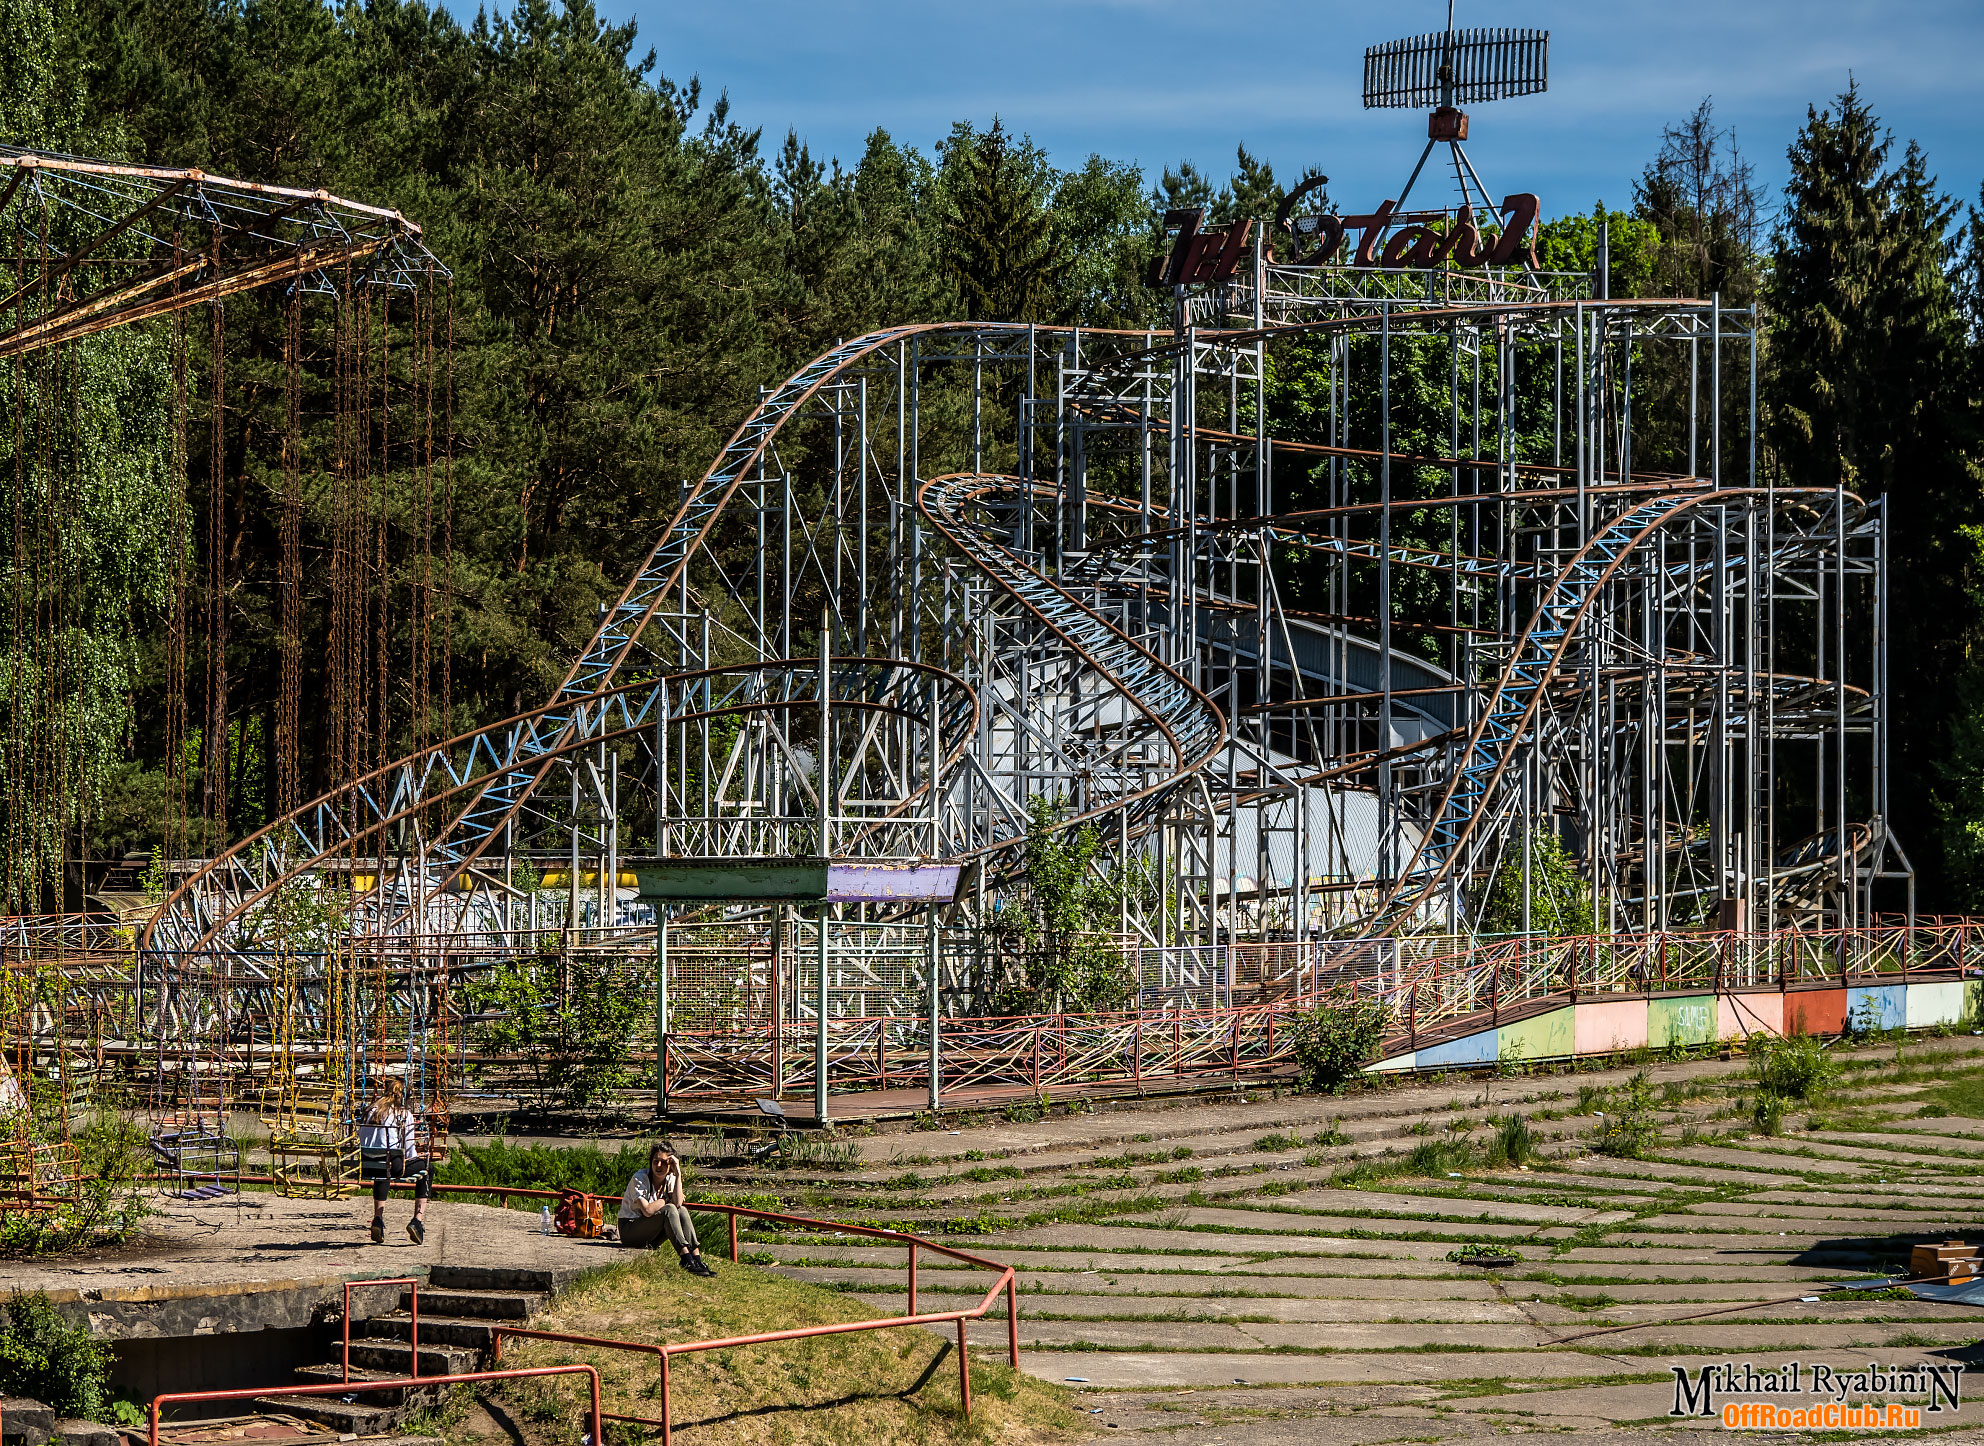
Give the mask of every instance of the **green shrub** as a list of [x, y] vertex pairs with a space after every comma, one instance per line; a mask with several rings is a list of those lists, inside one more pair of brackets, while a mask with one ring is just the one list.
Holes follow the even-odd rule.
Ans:
[[1822, 1048], [1819, 1039], [1808, 1035], [1785, 1038], [1774, 1038], [1752, 1035], [1749, 1047], [1752, 1071], [1762, 1090], [1788, 1100], [1809, 1100], [1825, 1090], [1837, 1072], [1833, 1060]]
[[[80, 1124], [70, 1123], [82, 1173], [77, 1191], [50, 1209], [12, 1210], [0, 1206], [0, 1256], [51, 1255], [89, 1246], [120, 1243], [131, 1238], [150, 1209], [135, 1183], [136, 1174], [153, 1168], [144, 1134], [127, 1115], [98, 1101]], [[0, 1119], [0, 1130], [24, 1127], [31, 1141], [45, 1144], [59, 1138], [63, 1117], [58, 1101], [53, 1109]]]
[[1622, 1099], [1615, 1102], [1614, 1111], [1602, 1117], [1596, 1136], [1595, 1147], [1600, 1153], [1623, 1158], [1641, 1158], [1658, 1147], [1661, 1137], [1654, 1090], [1648, 1072], [1643, 1069], [1630, 1078]]
[[111, 1347], [94, 1339], [87, 1327], [71, 1325], [57, 1312], [44, 1292], [15, 1292], [4, 1309], [4, 1325], [0, 1325], [0, 1395], [36, 1398], [60, 1415], [100, 1419], [109, 1403], [108, 1375], [112, 1359]]
[[1520, 1115], [1510, 1115], [1499, 1122], [1495, 1134], [1487, 1145], [1487, 1161], [1491, 1166], [1524, 1164], [1534, 1158], [1537, 1152], [1537, 1141], [1526, 1119]]
[[[1575, 862], [1554, 830], [1537, 828], [1514, 841], [1492, 881], [1476, 895], [1480, 929], [1485, 933], [1503, 934], [1519, 932], [1523, 927], [1554, 936], [1584, 936], [1595, 932], [1591, 883], [1580, 875]], [[1525, 872], [1521, 863], [1525, 848], [1529, 855], [1528, 885], [1529, 905], [1527, 922], [1524, 917]]]
[[1346, 999], [1323, 1003], [1297, 1020], [1290, 1028], [1292, 1052], [1305, 1087], [1319, 1092], [1337, 1094], [1375, 1057], [1381, 1045], [1389, 1013], [1382, 1002]]
[[1752, 1125], [1757, 1132], [1768, 1137], [1778, 1136], [1782, 1132], [1785, 1114], [1786, 1102], [1784, 1098], [1768, 1090], [1762, 1090], [1757, 1095], [1752, 1107]]
[[620, 1196], [634, 1173], [646, 1167], [648, 1143], [627, 1144], [611, 1152], [592, 1144], [564, 1147], [541, 1144], [519, 1145], [500, 1137], [483, 1146], [455, 1144], [448, 1158], [435, 1169], [436, 1184], [479, 1185], [545, 1190], [574, 1189], [601, 1196]]
[[[580, 952], [562, 960], [554, 955], [510, 959], [469, 982], [466, 993], [478, 1020], [471, 1026], [472, 1043], [479, 1051], [522, 1063], [511, 1082], [526, 1113], [594, 1107], [642, 1080], [629, 1061], [630, 1045], [651, 1013], [652, 1005], [620, 978], [611, 962]], [[472, 1071], [487, 1078], [490, 1065], [476, 1065]]]

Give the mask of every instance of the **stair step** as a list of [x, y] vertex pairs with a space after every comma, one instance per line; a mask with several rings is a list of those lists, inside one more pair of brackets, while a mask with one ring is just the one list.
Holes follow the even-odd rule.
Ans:
[[573, 1283], [585, 1271], [579, 1267], [536, 1267], [436, 1265], [430, 1269], [429, 1286], [435, 1290], [450, 1289], [491, 1292], [539, 1292], [554, 1293]]
[[[350, 1345], [350, 1360], [353, 1365], [404, 1376], [411, 1374], [412, 1351], [408, 1345], [397, 1341], [373, 1339], [354, 1339]], [[462, 1373], [476, 1368], [478, 1351], [450, 1346], [429, 1346], [424, 1340], [420, 1346], [418, 1372], [422, 1377]]]
[[[423, 1320], [430, 1312], [436, 1316], [469, 1317], [520, 1321], [528, 1319], [544, 1308], [549, 1300], [548, 1292], [517, 1290], [478, 1290], [430, 1288], [421, 1290], [420, 1303]], [[404, 1312], [410, 1303], [410, 1292], [402, 1292], [399, 1307]]]
[[330, 1427], [340, 1432], [364, 1436], [391, 1432], [404, 1414], [404, 1407], [384, 1407], [353, 1402], [347, 1403], [335, 1396], [293, 1396], [272, 1394], [254, 1399], [253, 1405], [263, 1411], [275, 1411]]
[[[419, 1322], [421, 1343], [424, 1351], [427, 1346], [451, 1346], [479, 1352], [493, 1349], [493, 1332], [498, 1326], [524, 1324], [521, 1320], [463, 1318], [443, 1315], [430, 1316], [423, 1310]], [[412, 1322], [408, 1315], [397, 1314], [373, 1317], [362, 1323], [364, 1339], [410, 1341]], [[354, 1335], [354, 1346], [360, 1337]]]
[[[313, 1385], [337, 1383], [345, 1379], [340, 1362], [331, 1362], [298, 1368], [294, 1373], [298, 1384]], [[426, 1389], [411, 1382], [406, 1388], [365, 1392], [357, 1398], [361, 1404], [385, 1407], [397, 1407], [406, 1402], [410, 1392], [419, 1392]], [[354, 1361], [349, 1377], [353, 1382], [404, 1381], [404, 1370], [381, 1370], [362, 1367]], [[333, 1396], [320, 1398], [334, 1401], [339, 1398]]]

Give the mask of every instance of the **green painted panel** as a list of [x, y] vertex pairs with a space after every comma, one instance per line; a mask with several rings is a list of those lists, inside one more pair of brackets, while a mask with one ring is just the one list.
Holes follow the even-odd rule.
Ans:
[[1498, 1032], [1498, 1058], [1528, 1060], [1571, 1056], [1574, 1052], [1573, 1010], [1564, 1008], [1501, 1026]]
[[1648, 1044], [1655, 1049], [1673, 1044], [1685, 1046], [1709, 1043], [1716, 1038], [1716, 1001], [1713, 994], [1672, 998], [1655, 997], [1648, 1001]]
[[732, 861], [716, 859], [687, 859], [637, 863], [634, 867], [639, 883], [639, 897], [644, 900], [699, 900], [766, 899], [813, 902], [827, 897], [830, 870], [826, 859], [801, 859]]

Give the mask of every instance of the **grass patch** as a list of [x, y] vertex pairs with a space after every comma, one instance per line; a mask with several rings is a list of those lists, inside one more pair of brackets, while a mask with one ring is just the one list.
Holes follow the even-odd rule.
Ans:
[[[573, 1189], [604, 1196], [620, 1196], [633, 1174], [645, 1167], [648, 1145], [644, 1141], [624, 1145], [610, 1152], [593, 1143], [568, 1146], [539, 1144], [521, 1145], [500, 1137], [481, 1147], [457, 1144], [435, 1172], [435, 1184], [499, 1186], [543, 1190]], [[526, 1201], [519, 1204], [535, 1211], [543, 1201]]]
[[1761, 1094], [1793, 1100], [1809, 1100], [1823, 1093], [1839, 1073], [1834, 1060], [1824, 1049], [1822, 1041], [1809, 1035], [1775, 1039], [1753, 1034], [1748, 1043], [1748, 1057]]
[[1941, 1106], [1938, 1115], [1929, 1117], [1944, 1117], [1951, 1114], [1984, 1119], [1984, 1073], [1968, 1072], [1953, 1078], [1947, 1079], [1915, 1096], [1924, 1107], [1917, 1112], [1928, 1116], [1928, 1107]]
[[1092, 1163], [1098, 1167], [1115, 1168], [1143, 1164], [1160, 1163], [1191, 1158], [1193, 1152], [1190, 1147], [1180, 1146], [1168, 1151], [1130, 1152], [1114, 1156], [1097, 1156]]
[[[971, 1417], [961, 1416], [954, 1345], [914, 1327], [743, 1347], [677, 1358], [670, 1367], [675, 1429], [690, 1425], [704, 1446], [800, 1446], [857, 1441], [912, 1443], [1061, 1440], [1087, 1420], [1069, 1407], [1066, 1391], [973, 1355]], [[546, 1330], [642, 1341], [684, 1341], [867, 1318], [874, 1312], [847, 1297], [746, 1266], [717, 1262], [715, 1278], [697, 1280], [657, 1255], [591, 1275], [565, 1294], [533, 1325]], [[514, 1423], [527, 1446], [577, 1446], [586, 1396], [578, 1377], [502, 1383], [483, 1398]], [[640, 1355], [527, 1341], [516, 1352], [515, 1365], [590, 1363], [600, 1369], [604, 1410], [650, 1418], [659, 1414], [659, 1374], [654, 1360]], [[659, 1433], [609, 1425], [609, 1445], [659, 1440]], [[476, 1437], [467, 1422], [447, 1425], [448, 1442], [468, 1446]]]

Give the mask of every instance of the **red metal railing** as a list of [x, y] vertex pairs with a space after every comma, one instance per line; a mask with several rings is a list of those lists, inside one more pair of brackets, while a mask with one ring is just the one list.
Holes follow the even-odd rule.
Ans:
[[[654, 1355], [660, 1361], [660, 1419], [606, 1413], [602, 1418], [661, 1428], [663, 1446], [672, 1446], [670, 1359], [675, 1356], [742, 1346], [846, 1333], [956, 1322], [962, 1412], [969, 1417], [971, 1400], [966, 1322], [984, 1317], [1002, 1292], [1007, 1298], [1008, 1363], [1018, 1367], [1016, 1275], [1015, 1269], [905, 1232], [802, 1217], [732, 1205], [691, 1203], [690, 1210], [727, 1214], [731, 1262], [739, 1259], [737, 1225], [739, 1216], [855, 1234], [905, 1244], [908, 1250], [908, 1309], [905, 1315], [862, 1321], [827, 1324], [686, 1343], [647, 1343], [534, 1330], [524, 1327], [494, 1326], [495, 1360], [500, 1363], [504, 1338], [531, 1339]], [[979, 1268], [999, 1271], [1001, 1275], [975, 1307], [955, 1311], [918, 1313], [916, 1307], [918, 1250], [932, 1251]]]
[[[1393, 1048], [1415, 1049], [1422, 1034], [1443, 1035], [1493, 1024], [1504, 1010], [1599, 994], [1626, 996], [1954, 979], [1984, 960], [1984, 919], [1966, 918], [1927, 926], [1743, 933], [1686, 930], [1602, 936], [1514, 936], [1478, 941], [1458, 937], [1191, 946], [1139, 950], [1142, 973], [1197, 982], [1142, 989], [1139, 1007], [1078, 1015], [968, 1016], [942, 1019], [938, 1039], [946, 1090], [1074, 1094], [1109, 1086], [1134, 1089], [1273, 1076], [1292, 1069], [1287, 1022], [1325, 999], [1357, 999], [1386, 1007]], [[814, 1024], [737, 1028], [721, 1026], [672, 1032], [666, 1048], [670, 1098], [715, 1101], [804, 1093], [814, 1087], [808, 1054], [818, 1037]], [[833, 1016], [827, 1032], [829, 1082], [837, 1094], [928, 1083], [929, 1027], [921, 1016], [862, 1013]], [[776, 1078], [770, 1066], [775, 1054], [789, 1062]]]
[[[691, 1202], [690, 1211], [727, 1215], [729, 1260], [739, 1262], [738, 1219], [744, 1217], [868, 1237], [904, 1245], [907, 1250], [907, 1310], [905, 1315], [694, 1342], [654, 1344], [499, 1326], [492, 1327], [495, 1361], [500, 1364], [504, 1336], [653, 1354], [661, 1360], [662, 1419], [607, 1414], [604, 1418], [662, 1428], [664, 1446], [671, 1444], [669, 1359], [673, 1356], [816, 1336], [956, 1322], [962, 1410], [967, 1417], [970, 1411], [970, 1379], [965, 1322], [983, 1318], [1002, 1293], [1007, 1301], [1007, 1340], [1009, 1365], [1018, 1368], [1017, 1285], [1015, 1268], [905, 1232], [718, 1203]], [[158, 1398], [162, 1401], [327, 1393], [388, 1388], [413, 1380], [432, 1386], [512, 1375], [543, 1374], [541, 1369], [421, 1378], [418, 1357], [418, 1280], [411, 1277], [344, 1282], [342, 1381], [325, 1387], [261, 1388], [245, 1392], [183, 1393]], [[411, 1287], [410, 1376], [371, 1383], [349, 1381], [350, 1295], [352, 1288], [397, 1285]], [[930, 1251], [1001, 1275], [976, 1306], [956, 1311], [918, 1313], [918, 1251]], [[433, 1191], [553, 1199], [562, 1191], [483, 1185], [435, 1185]], [[241, 1183], [272, 1183], [270, 1176], [226, 1176]], [[153, 1441], [156, 1446], [156, 1406], [154, 1402]], [[592, 1196], [603, 1203], [616, 1197]], [[596, 1420], [593, 1441], [599, 1441]]]
[[[153, 1398], [149, 1412], [149, 1446], [159, 1446], [161, 1411], [165, 1406], [193, 1402], [252, 1400], [273, 1395], [282, 1397], [356, 1394], [363, 1392], [405, 1388], [405, 1379], [370, 1382], [343, 1382], [272, 1389], [268, 1387], [192, 1392], [165, 1393]], [[582, 1374], [588, 1377], [590, 1442], [600, 1446], [602, 1425], [600, 1386], [597, 1368], [583, 1365], [569, 1365], [495, 1370], [429, 1377], [421, 1381], [424, 1386], [449, 1386], [495, 1380]]]
[[378, 1286], [406, 1286], [410, 1288], [410, 1377], [418, 1380], [420, 1373], [418, 1354], [418, 1297], [420, 1282], [417, 1278], [405, 1277], [371, 1280], [348, 1280], [343, 1283], [343, 1300], [342, 1323], [343, 1344], [341, 1379], [345, 1384], [350, 1382], [351, 1311], [350, 1307], [351, 1293], [354, 1287], [363, 1288]]

